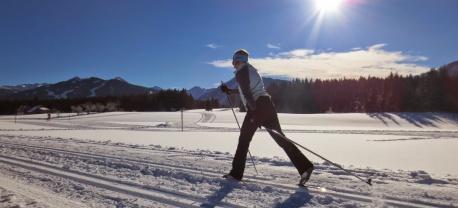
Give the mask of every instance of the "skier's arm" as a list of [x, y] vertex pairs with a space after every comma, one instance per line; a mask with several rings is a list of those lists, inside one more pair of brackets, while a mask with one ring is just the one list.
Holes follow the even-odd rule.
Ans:
[[227, 85], [223, 84], [220, 87], [220, 89], [222, 92], [227, 94], [228, 95], [235, 94], [239, 94], [239, 91], [236, 89], [230, 89]]
[[231, 95], [234, 94], [240, 94], [239, 90], [237, 89], [230, 89], [230, 93]]
[[257, 108], [253, 95], [250, 88], [250, 82], [248, 66], [244, 66], [243, 68], [239, 70], [236, 74], [236, 79], [240, 89], [247, 102], [247, 105], [251, 108], [249, 109], [254, 110]]

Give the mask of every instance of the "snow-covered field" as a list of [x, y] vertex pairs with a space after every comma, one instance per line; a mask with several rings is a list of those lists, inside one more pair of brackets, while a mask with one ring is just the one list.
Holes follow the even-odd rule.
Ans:
[[[183, 129], [180, 112], [158, 112], [148, 113], [126, 112], [107, 113], [55, 118], [48, 122], [45, 115], [11, 116], [0, 116], [0, 207], [458, 207], [458, 115], [430, 113], [328, 114], [299, 115], [295, 114], [278, 114], [286, 136], [364, 179], [372, 178], [373, 187], [368, 185], [336, 167], [304, 150], [304, 154], [314, 162], [316, 169], [309, 182], [310, 188], [298, 188], [295, 184], [300, 180], [296, 170], [265, 130], [257, 130], [250, 148], [258, 173], [248, 159], [245, 181], [237, 182], [221, 179], [222, 175], [229, 172], [238, 137], [238, 128], [231, 109], [218, 109], [211, 112], [196, 110], [183, 112]], [[238, 121], [243, 121], [244, 113], [237, 113]]]

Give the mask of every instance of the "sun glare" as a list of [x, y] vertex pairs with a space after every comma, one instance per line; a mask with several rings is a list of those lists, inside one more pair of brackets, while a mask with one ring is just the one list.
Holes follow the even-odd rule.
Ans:
[[315, 0], [315, 4], [316, 4], [318, 10], [322, 12], [332, 11], [336, 11], [338, 10], [340, 5], [342, 1], [343, 0]]

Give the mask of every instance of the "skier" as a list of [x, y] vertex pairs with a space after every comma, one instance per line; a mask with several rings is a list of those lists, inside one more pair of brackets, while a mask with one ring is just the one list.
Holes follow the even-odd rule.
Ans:
[[[276, 108], [271, 100], [271, 98], [264, 88], [263, 81], [256, 68], [247, 62], [249, 54], [246, 50], [242, 49], [235, 52], [233, 56], [232, 64], [235, 70], [234, 72], [236, 80], [238, 84], [238, 89], [231, 89], [223, 83], [220, 87], [221, 91], [227, 95], [234, 94], [240, 94], [243, 103], [247, 110], [241, 129], [238, 144], [232, 164], [232, 170], [227, 174], [222, 177], [232, 179], [240, 181], [242, 180], [245, 167], [246, 159], [250, 143], [257, 129], [262, 126], [276, 131], [283, 135], [277, 115]], [[304, 185], [309, 179], [314, 169], [314, 165], [306, 158], [294, 144], [277, 135], [270, 132], [269, 133], [276, 142], [286, 153], [301, 176], [299, 185]]]

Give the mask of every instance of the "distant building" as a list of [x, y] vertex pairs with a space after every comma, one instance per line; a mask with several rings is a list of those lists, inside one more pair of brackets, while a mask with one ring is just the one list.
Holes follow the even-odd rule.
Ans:
[[25, 114], [26, 110], [26, 108], [29, 106], [20, 106], [17, 110], [16, 108], [16, 112], [18, 115], [22, 115]]
[[17, 114], [21, 115], [26, 114], [38, 114], [51, 113], [51, 110], [48, 108], [41, 105], [36, 105], [38, 106], [20, 106], [17, 110]]

